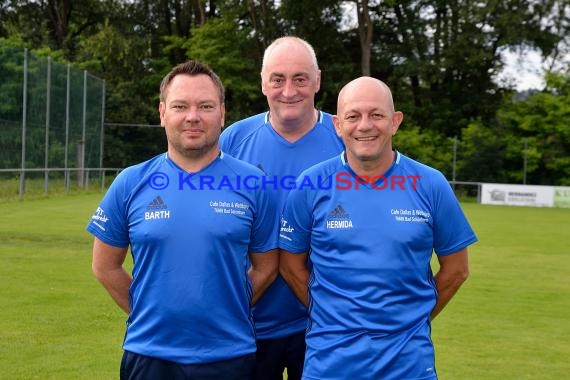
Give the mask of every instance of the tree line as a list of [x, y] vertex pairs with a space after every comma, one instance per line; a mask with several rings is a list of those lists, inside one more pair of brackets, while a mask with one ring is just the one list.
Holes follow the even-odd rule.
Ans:
[[[453, 171], [457, 180], [558, 185], [570, 185], [570, 67], [564, 59], [569, 54], [570, 0], [523, 1], [519, 0], [470, 1], [464, 0], [373, 0], [87, 0], [0, 0], [0, 43], [29, 48], [35, 54], [72, 64], [106, 80], [105, 121], [112, 125], [129, 124], [158, 124], [158, 88], [161, 79], [172, 66], [188, 59], [199, 59], [209, 64], [221, 77], [227, 90], [227, 124], [266, 109], [266, 101], [261, 93], [259, 72], [264, 49], [276, 38], [285, 35], [296, 35], [305, 39], [315, 47], [322, 74], [322, 86], [317, 98], [318, 108], [335, 113], [337, 93], [344, 84], [360, 75], [371, 75], [385, 81], [393, 90], [396, 107], [406, 115], [395, 141], [396, 146], [402, 153], [439, 168], [450, 179]], [[166, 145], [162, 131], [156, 128], [131, 128], [115, 126], [106, 129], [104, 166], [121, 167], [140, 161], [164, 150]], [[545, 87], [525, 94], [516, 93], [514, 80], [500, 80], [498, 76], [505, 64], [503, 56], [504, 51], [531, 48], [540, 52], [545, 62], [553, 63], [545, 73]]]

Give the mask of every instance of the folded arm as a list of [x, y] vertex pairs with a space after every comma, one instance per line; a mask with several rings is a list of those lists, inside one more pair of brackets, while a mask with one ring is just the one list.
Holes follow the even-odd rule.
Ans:
[[277, 277], [279, 261], [278, 250], [274, 249], [263, 253], [252, 253], [249, 255], [251, 264], [248, 274], [252, 284], [253, 290], [253, 294], [251, 302], [253, 304], [258, 301], [261, 296]]
[[280, 250], [279, 271], [282, 276], [299, 300], [306, 306], [308, 306], [308, 290], [309, 272], [306, 265], [307, 253], [297, 254], [291, 253], [287, 251]]
[[431, 319], [433, 320], [441, 311], [456, 293], [464, 282], [465, 282], [469, 274], [468, 261], [468, 252], [467, 247], [461, 250], [445, 256], [438, 256], [438, 259], [440, 266], [439, 270], [435, 276], [436, 284], [438, 295], [436, 304], [431, 313]]
[[107, 291], [120, 308], [128, 314], [130, 313], [129, 294], [129, 288], [132, 282], [132, 278], [123, 267], [128, 249], [128, 247], [116, 247], [105, 243], [99, 239], [95, 237], [93, 246], [92, 263], [92, 269], [95, 276]]

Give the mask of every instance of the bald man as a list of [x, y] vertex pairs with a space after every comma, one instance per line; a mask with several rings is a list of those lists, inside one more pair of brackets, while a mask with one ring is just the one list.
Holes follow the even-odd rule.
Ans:
[[[296, 189], [289, 193], [282, 216], [280, 236], [280, 273], [301, 301], [308, 306], [310, 321], [306, 337], [307, 348], [302, 379], [384, 379], [437, 379], [431, 333], [431, 321], [451, 299], [468, 276], [468, 246], [477, 240], [448, 182], [440, 172], [407, 157], [392, 148], [392, 140], [403, 120], [403, 113], [395, 111], [391, 91], [385, 83], [370, 77], [360, 77], [347, 84], [339, 93], [337, 111], [333, 118], [337, 134], [342, 138], [346, 149], [342, 154], [312, 167], [299, 175]], [[440, 270], [434, 276], [429, 266], [434, 251], [440, 264]], [[323, 183], [323, 178], [329, 179], [328, 187], [311, 187], [306, 184]]]

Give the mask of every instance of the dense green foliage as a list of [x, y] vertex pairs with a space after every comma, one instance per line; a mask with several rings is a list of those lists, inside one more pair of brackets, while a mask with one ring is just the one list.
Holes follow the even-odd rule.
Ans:
[[[112, 124], [158, 124], [158, 86], [161, 78], [172, 66], [189, 58], [196, 58], [207, 62], [219, 73], [227, 88], [227, 124], [267, 108], [261, 92], [259, 73], [264, 48], [277, 36], [292, 34], [305, 38], [315, 47], [322, 71], [322, 86], [317, 98], [318, 107], [335, 113], [337, 92], [346, 82], [366, 72], [385, 81], [393, 88], [396, 106], [407, 115], [396, 143], [401, 152], [441, 169], [450, 179], [454, 152], [453, 138], [457, 138], [456, 179], [466, 181], [522, 182], [557, 185], [570, 183], [569, 140], [570, 111], [568, 82], [569, 72], [562, 59], [569, 53], [570, 0], [523, 1], [519, 0], [461, 1], [267, 0], [252, 1], [222, 0], [36, 0], [0, 0], [0, 44], [31, 48], [34, 53], [72, 64], [106, 80], [106, 122]], [[105, 167], [120, 167], [140, 161], [164, 150], [165, 142], [161, 129], [114, 126], [106, 129]], [[537, 49], [544, 58], [558, 63], [545, 87], [523, 97], [516, 96], [512, 82], [498, 80], [506, 49]]]

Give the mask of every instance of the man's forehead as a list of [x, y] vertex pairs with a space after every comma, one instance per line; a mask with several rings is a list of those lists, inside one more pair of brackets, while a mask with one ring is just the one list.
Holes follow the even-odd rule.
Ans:
[[376, 104], [378, 108], [384, 107], [387, 100], [387, 94], [380, 87], [364, 84], [362, 85], [353, 85], [345, 87], [341, 92], [339, 99], [339, 104], [345, 106], [349, 106], [352, 104]]
[[347, 94], [342, 98], [339, 104], [340, 109], [342, 113], [351, 112], [367, 113], [373, 111], [383, 111], [387, 109], [385, 98], [380, 96], [365, 92], [356, 92]]
[[377, 104], [379, 103], [350, 103], [341, 108], [343, 114], [344, 113], [362, 113], [379, 112], [383, 110], [384, 109]]
[[296, 71], [290, 72], [292, 71], [285, 71], [275, 70], [273, 71], [268, 72], [269, 75], [273, 77], [277, 76], [282, 77], [288, 77], [286, 76], [294, 77], [303, 76], [307, 77], [311, 74], [307, 71]]
[[201, 103], [219, 103], [219, 99], [213, 94], [201, 94], [194, 96], [189, 97], [184, 94], [176, 94], [166, 100], [169, 103], [188, 103], [192, 102]]
[[285, 51], [275, 52], [268, 58], [263, 67], [263, 71], [270, 74], [275, 73], [286, 73], [290, 75], [293, 72], [299, 72], [308, 74], [317, 70], [309, 54], [304, 50], [294, 49], [290, 51]]
[[172, 80], [167, 88], [166, 96], [182, 98], [190, 95], [193, 97], [216, 97], [219, 92], [218, 88], [212, 80], [212, 79], [205, 75], [196, 75], [192, 76], [188, 75], [179, 75]]

